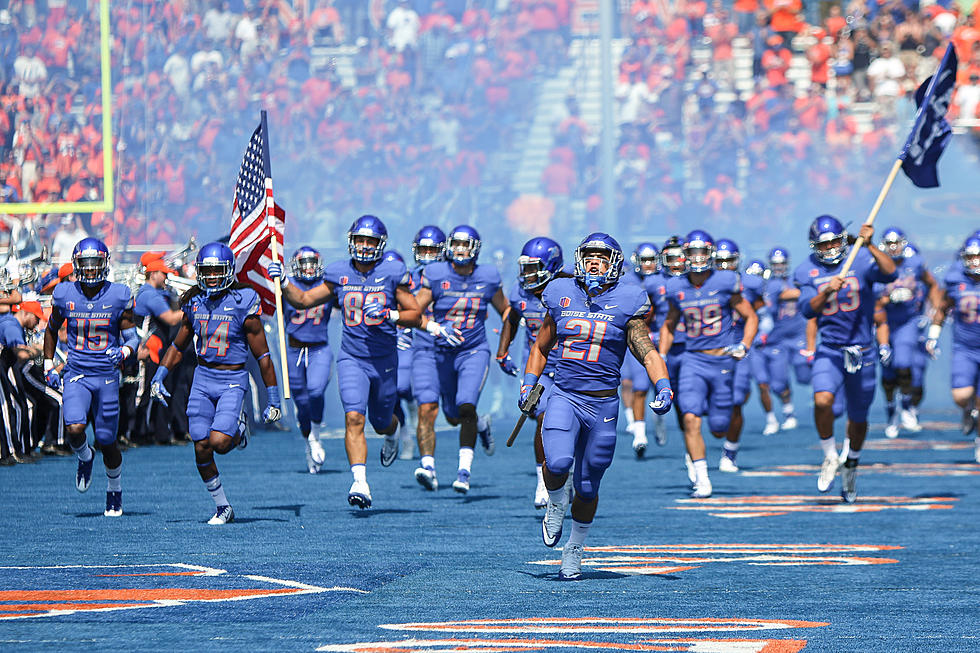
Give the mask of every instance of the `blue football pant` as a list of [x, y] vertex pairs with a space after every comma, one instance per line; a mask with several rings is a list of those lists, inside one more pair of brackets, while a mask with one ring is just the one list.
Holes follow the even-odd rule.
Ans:
[[311, 422], [320, 424], [323, 420], [324, 404], [324, 393], [329, 381], [333, 365], [333, 357], [329, 344], [319, 347], [305, 347], [301, 348], [287, 347], [288, 378], [300, 429], [305, 435], [311, 432]]
[[342, 350], [337, 360], [338, 384], [341, 401], [345, 412], [355, 412], [366, 416], [374, 429], [379, 432], [390, 428], [397, 399], [397, 374], [398, 360], [397, 355], [393, 350], [389, 355], [370, 358], [355, 357]]
[[840, 395], [844, 396], [847, 416], [850, 421], [858, 423], [866, 423], [869, 410], [875, 394], [876, 368], [876, 353], [871, 347], [863, 350], [861, 369], [854, 373], [847, 373], [844, 366], [844, 353], [840, 350], [820, 344], [815, 354], [812, 383], [814, 394], [821, 392], [831, 392], [835, 397], [835, 406]]

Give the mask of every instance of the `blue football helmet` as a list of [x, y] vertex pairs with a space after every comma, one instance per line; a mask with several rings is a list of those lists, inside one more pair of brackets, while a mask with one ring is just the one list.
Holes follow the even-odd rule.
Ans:
[[690, 232], [686, 237], [683, 247], [686, 263], [686, 271], [691, 272], [704, 272], [712, 269], [715, 250], [714, 240], [706, 231], [698, 229]]
[[235, 277], [235, 258], [233, 252], [226, 244], [219, 242], [213, 242], [205, 245], [199, 250], [196, 261], [197, 283], [199, 288], [209, 297], [224, 290], [233, 284]]
[[740, 258], [740, 252], [737, 244], [733, 241], [729, 239], [721, 239], [717, 241], [714, 258], [715, 262], [715, 268], [719, 270], [726, 270], [737, 271], [739, 266]]
[[[622, 274], [624, 257], [622, 249], [618, 242], [610, 235], [600, 232], [595, 232], [585, 237], [575, 251], [574, 257], [575, 263], [575, 276], [589, 288], [592, 289], [618, 280]], [[608, 263], [605, 271], [598, 274], [592, 274], [587, 271], [587, 262], [594, 258], [598, 258]]]
[[476, 229], [467, 225], [459, 225], [450, 231], [445, 246], [445, 255], [446, 259], [457, 265], [467, 265], [476, 261], [482, 245], [482, 240]]
[[683, 248], [683, 244], [679, 236], [675, 236], [670, 237], [664, 244], [661, 250], [661, 266], [666, 272], [668, 276], [680, 276], [684, 274], [686, 270], [686, 259]]
[[887, 254], [892, 258], [897, 260], [903, 258], [904, 252], [909, 243], [906, 235], [901, 229], [894, 227], [888, 227], [882, 234], [881, 240], [878, 245], [879, 249]]
[[555, 241], [546, 237], [537, 237], [528, 241], [524, 246], [518, 261], [519, 274], [518, 279], [521, 287], [526, 290], [533, 290], [541, 287], [548, 283], [563, 266], [563, 254], [560, 245]]
[[838, 219], [829, 215], [821, 215], [814, 220], [809, 230], [809, 242], [817, 259], [826, 264], [836, 264], [843, 260], [848, 252], [848, 233]]
[[405, 263], [404, 259], [400, 253], [396, 250], [388, 250], [385, 254], [382, 260], [385, 261], [395, 261], [399, 262], [403, 264]]
[[81, 284], [94, 285], [105, 281], [108, 277], [110, 253], [105, 244], [97, 238], [87, 237], [78, 242], [74, 248], [72, 255], [73, 268], [77, 279]]
[[768, 257], [769, 261], [769, 266], [772, 276], [780, 278], [786, 278], [789, 273], [790, 258], [788, 250], [782, 247], [777, 246], [770, 250]]
[[766, 270], [764, 262], [758, 259], [752, 259], [748, 264], [744, 270], [745, 274], [756, 276], [765, 276]]
[[973, 235], [966, 239], [959, 252], [959, 258], [965, 270], [972, 275], [980, 275], [980, 237]]
[[[362, 215], [353, 222], [347, 234], [349, 254], [354, 261], [362, 263], [368, 263], [380, 261], [383, 257], [387, 236], [387, 230], [383, 222], [374, 215]], [[376, 241], [372, 243], [358, 237], [365, 237]], [[359, 244], [354, 244], [356, 239], [360, 240]]]
[[632, 253], [630, 259], [632, 265], [635, 273], [642, 276], [648, 276], [657, 273], [661, 270], [660, 253], [657, 247], [653, 243], [647, 242], [641, 242]]
[[295, 251], [290, 261], [291, 271], [294, 277], [300, 280], [308, 282], [315, 281], [321, 277], [323, 272], [322, 258], [318, 251], [308, 246], [303, 246]]
[[429, 263], [444, 260], [445, 254], [446, 237], [444, 232], [438, 227], [433, 225], [429, 225], [421, 228], [415, 236], [412, 246], [412, 253], [416, 264], [424, 266]]

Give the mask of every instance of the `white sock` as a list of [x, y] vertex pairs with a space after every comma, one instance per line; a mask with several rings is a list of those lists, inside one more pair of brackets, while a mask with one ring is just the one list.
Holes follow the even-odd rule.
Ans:
[[121, 473], [122, 463], [118, 467], [111, 469], [107, 467], [106, 469], [107, 483], [107, 491], [112, 492], [121, 492]]
[[93, 458], [94, 452], [91, 448], [86, 441], [81, 448], [77, 449], [73, 447], [73, 451], [74, 451], [78, 459], [83, 462], [87, 462]]
[[636, 422], [631, 408], [627, 408], [625, 411], [625, 414], [627, 422], [627, 430], [632, 432], [633, 427]]
[[226, 498], [224, 490], [220, 480], [220, 475], [217, 475], [210, 479], [205, 481], [204, 482], [217, 508], [224, 505], [230, 505]]
[[837, 456], [837, 454], [835, 438], [831, 437], [826, 439], [820, 439], [820, 442], [825, 458], [833, 456]]
[[540, 486], [544, 484], [543, 473], [543, 465], [536, 465], [536, 470], [537, 482]]
[[489, 428], [489, 421], [486, 415], [478, 415], [477, 423], [477, 427], [478, 431], [483, 431]]
[[567, 496], [566, 489], [563, 484], [563, 486], [556, 490], [552, 490], [548, 489], [549, 501], [554, 504], [558, 505], [564, 503]]
[[459, 461], [458, 470], [466, 470], [468, 473], [471, 469], [474, 453], [473, 448], [467, 447], [459, 447]]
[[841, 454], [846, 457], [849, 457], [851, 452], [850, 445], [850, 439], [845, 437], [843, 444], [842, 451], [841, 449]]
[[848, 461], [849, 460], [853, 460], [857, 461], [859, 459], [860, 455], [860, 451], [849, 450], [846, 456]]
[[583, 545], [591, 525], [591, 522], [583, 523], [573, 519], [572, 529], [566, 545], [576, 544]]
[[641, 441], [646, 440], [646, 425], [645, 421], [638, 420], [630, 427], [634, 436], [634, 438]]
[[421, 466], [424, 468], [430, 468], [434, 470], [434, 456], [426, 455], [421, 457]]
[[774, 411], [770, 411], [766, 413], [766, 418], [767, 422], [773, 422], [777, 421], [776, 418]]
[[350, 467], [355, 482], [366, 482], [366, 464], [355, 464]]
[[695, 469], [696, 479], [696, 483], [700, 484], [704, 481], [708, 480], [708, 472], [706, 459], [701, 459], [692, 461]]
[[319, 424], [315, 422], [311, 422], [311, 430], [308, 436], [308, 440], [311, 442], [315, 442], [319, 440]]
[[740, 442], [733, 442], [726, 440], [723, 443], [723, 450], [728, 451], [737, 452], [740, 447]]
[[784, 403], [782, 406], [782, 412], [784, 416], [789, 416], [794, 414], [795, 410], [793, 403]]

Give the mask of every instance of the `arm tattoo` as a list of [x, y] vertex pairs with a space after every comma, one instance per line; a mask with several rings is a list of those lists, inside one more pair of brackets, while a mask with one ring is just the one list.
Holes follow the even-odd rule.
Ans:
[[655, 349], [650, 337], [649, 326], [645, 323], [641, 317], [634, 317], [627, 321], [627, 328], [628, 344], [631, 351], [638, 361], [643, 363], [647, 354]]

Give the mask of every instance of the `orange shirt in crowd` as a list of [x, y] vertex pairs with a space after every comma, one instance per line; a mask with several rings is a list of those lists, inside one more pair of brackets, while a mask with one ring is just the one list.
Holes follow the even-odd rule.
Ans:
[[801, 28], [801, 24], [797, 16], [802, 9], [802, 5], [801, 0], [765, 0], [765, 8], [770, 11], [771, 17], [770, 28], [776, 32], [798, 32]]
[[733, 4], [733, 9], [735, 12], [746, 13], [755, 13], [759, 7], [758, 0], [736, 0]]

